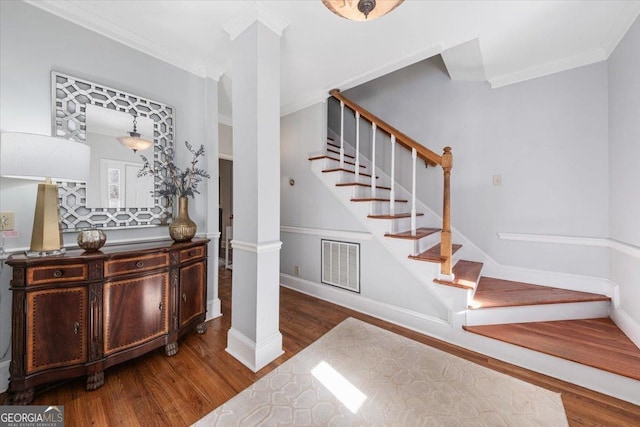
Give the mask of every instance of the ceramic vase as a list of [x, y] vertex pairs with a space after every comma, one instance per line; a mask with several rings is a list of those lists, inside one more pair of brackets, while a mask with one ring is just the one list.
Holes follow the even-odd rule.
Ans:
[[195, 236], [197, 228], [195, 223], [190, 219], [188, 211], [188, 197], [179, 197], [178, 202], [178, 211], [172, 222], [169, 226], [169, 234], [172, 239], [177, 242], [181, 242], [190, 241]]

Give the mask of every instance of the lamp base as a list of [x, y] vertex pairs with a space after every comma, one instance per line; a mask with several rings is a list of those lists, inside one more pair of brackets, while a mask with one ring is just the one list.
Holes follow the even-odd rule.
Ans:
[[25, 251], [25, 255], [29, 258], [35, 258], [40, 257], [51, 256], [62, 255], [66, 253], [66, 248], [62, 248], [57, 250], [43, 251]]

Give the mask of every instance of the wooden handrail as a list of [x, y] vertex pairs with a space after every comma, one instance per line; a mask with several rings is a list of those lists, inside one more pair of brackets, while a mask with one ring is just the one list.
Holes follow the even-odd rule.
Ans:
[[[451, 147], [445, 147], [442, 156], [430, 150], [354, 102], [343, 96], [338, 89], [333, 89], [328, 93], [341, 102], [342, 106], [346, 106], [374, 125], [374, 136], [376, 127], [388, 134], [392, 137], [392, 145], [396, 142], [411, 152], [415, 149], [417, 156], [432, 166], [438, 165], [442, 167], [444, 176], [443, 183], [443, 211], [440, 249], [441, 267], [441, 275], [444, 280], [453, 280], [452, 267], [452, 257], [453, 253], [451, 226], [450, 183], [450, 178], [453, 161]], [[412, 231], [415, 226], [415, 200], [412, 209]], [[393, 205], [394, 195], [393, 184], [390, 198], [391, 202], [391, 210], [393, 215]], [[414, 175], [413, 196], [415, 198], [415, 177]], [[375, 181], [372, 181], [372, 188], [375, 192]], [[392, 159], [392, 181], [393, 179], [393, 163]], [[341, 115], [343, 120], [344, 115], [343, 111]], [[341, 134], [344, 131], [341, 125]]]
[[422, 159], [432, 166], [438, 165], [442, 165], [442, 157], [419, 143], [394, 127], [385, 122], [372, 113], [342, 95], [339, 89], [333, 89], [328, 93], [335, 98], [341, 101], [352, 110], [360, 113], [360, 116], [370, 122], [376, 124], [378, 128], [390, 135], [396, 135], [396, 141], [405, 148], [410, 151], [415, 147], [418, 157]]

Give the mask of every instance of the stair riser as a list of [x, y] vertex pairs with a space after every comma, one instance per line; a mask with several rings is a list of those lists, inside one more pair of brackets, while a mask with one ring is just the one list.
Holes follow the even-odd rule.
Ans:
[[[371, 184], [371, 177], [367, 176], [364, 176], [360, 174], [356, 177], [356, 173], [344, 172], [332, 172], [338, 174], [339, 178], [339, 182], [356, 182], [366, 184]], [[345, 169], [354, 170], [352, 166], [348, 168], [348, 165], [345, 165]]]
[[[325, 165], [325, 169], [332, 169], [339, 168], [340, 164], [339, 160], [329, 159], [324, 159]], [[343, 166], [346, 169], [355, 170], [355, 165], [346, 162], [354, 163], [354, 159], [345, 159], [345, 162]], [[369, 173], [366, 167], [360, 167], [360, 172]], [[332, 155], [332, 152], [327, 154], [333, 156], [331, 157], [335, 157], [338, 155]]]
[[[378, 202], [371, 202], [370, 210], [371, 208], [371, 214], [380, 215], [389, 215], [391, 206], [390, 202], [382, 202], [376, 201]], [[395, 213], [401, 213], [408, 212], [409, 208], [408, 203], [403, 203], [395, 202]]]
[[587, 319], [593, 318], [608, 317], [610, 312], [610, 301], [597, 301], [595, 302], [587, 302], [556, 304], [549, 304], [509, 307], [492, 308], [484, 309], [473, 309], [467, 310], [466, 317], [466, 325], [470, 326], [485, 325], [519, 323], [564, 320]]
[[375, 197], [388, 198], [391, 192], [388, 190], [377, 188], [375, 196], [372, 195], [372, 191], [370, 187], [363, 187], [357, 186], [353, 191], [353, 198], [370, 198]]

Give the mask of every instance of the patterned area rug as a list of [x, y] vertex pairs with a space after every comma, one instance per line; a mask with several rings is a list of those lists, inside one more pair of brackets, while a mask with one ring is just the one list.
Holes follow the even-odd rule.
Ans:
[[285, 363], [197, 422], [194, 426], [267, 426], [284, 425], [315, 426], [518, 426], [568, 426], [560, 395], [508, 376], [355, 319], [349, 318]]

